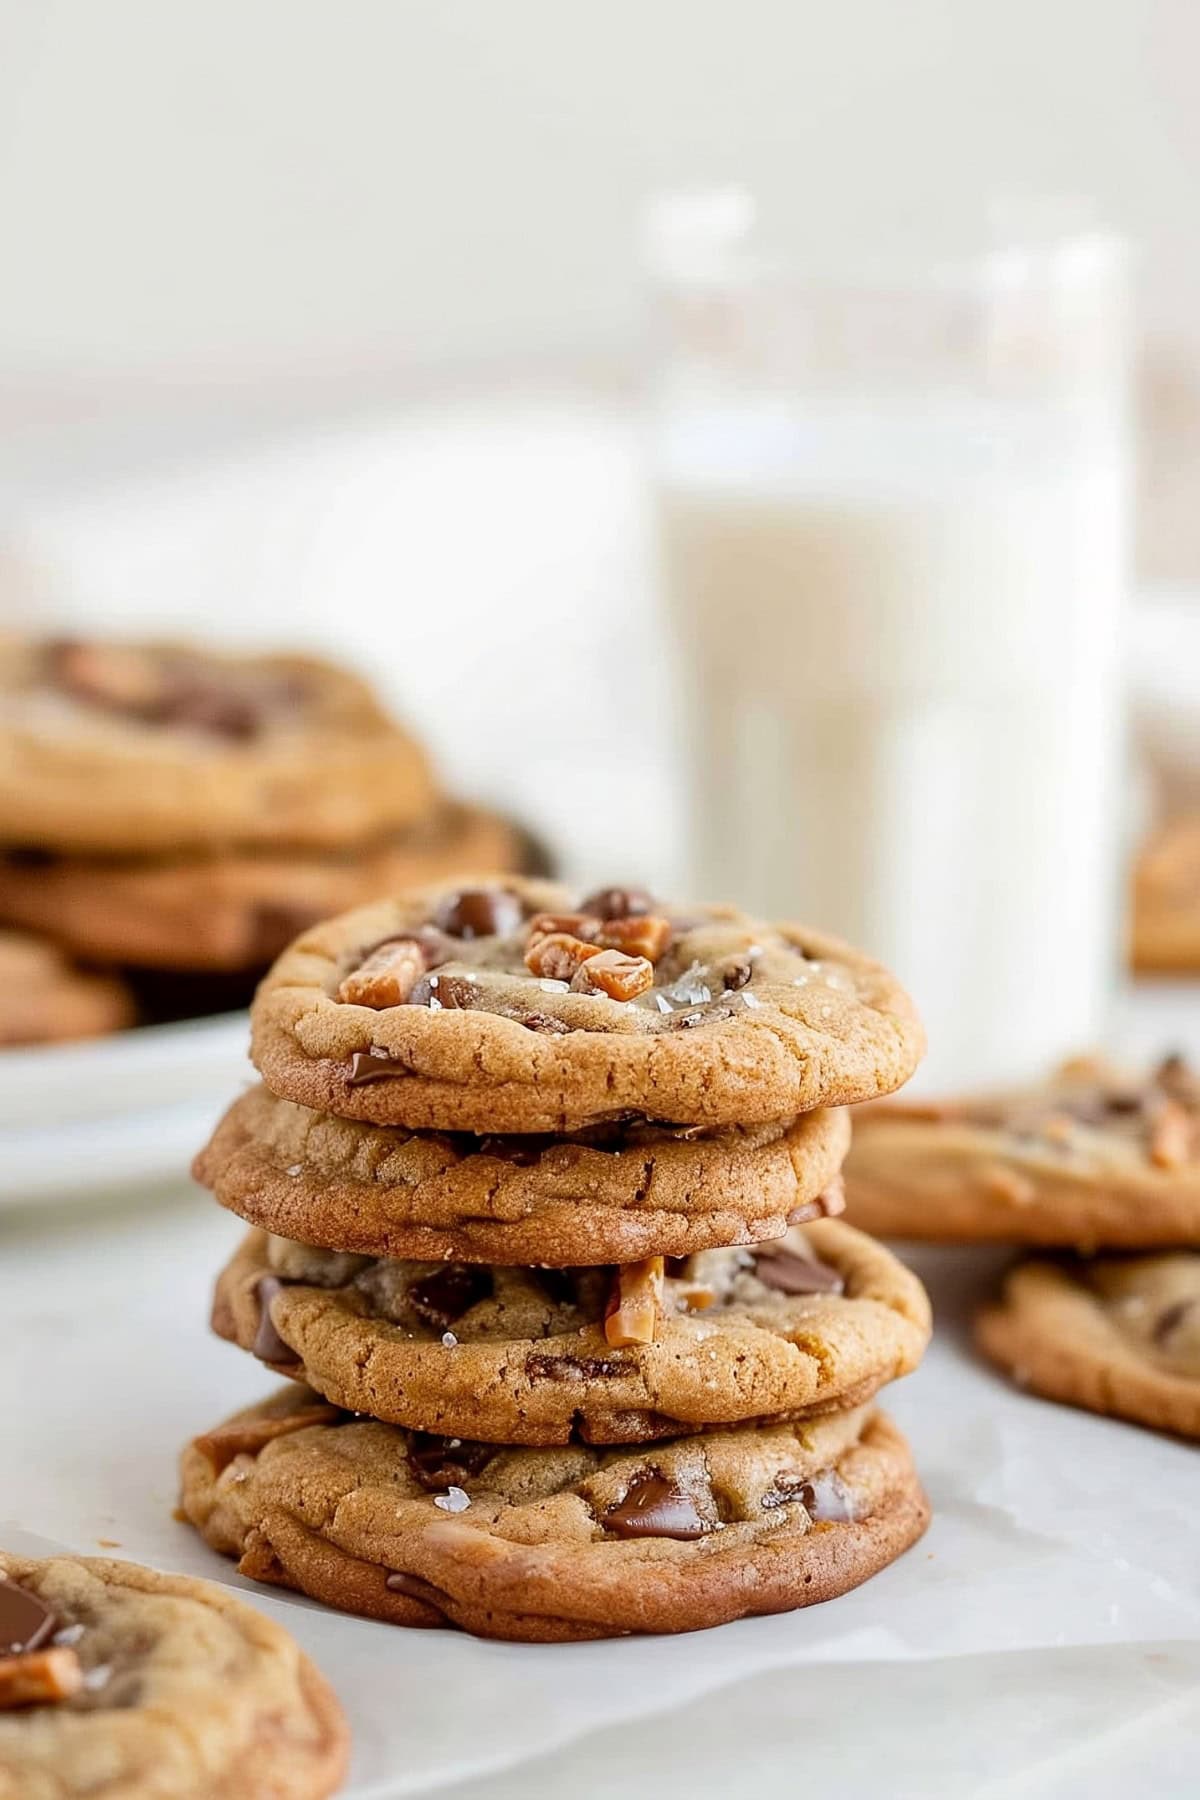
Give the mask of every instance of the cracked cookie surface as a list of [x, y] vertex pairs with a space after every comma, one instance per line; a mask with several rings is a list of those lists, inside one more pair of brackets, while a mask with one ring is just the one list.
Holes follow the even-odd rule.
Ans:
[[[513, 1444], [646, 1442], [711, 1427], [840, 1410], [860, 1403], [917, 1365], [930, 1335], [929, 1303], [919, 1282], [883, 1247], [836, 1221], [795, 1228], [782, 1240], [752, 1248], [712, 1250], [668, 1264], [648, 1341], [623, 1342], [606, 1317], [619, 1299], [619, 1277], [607, 1267], [552, 1269], [366, 1259], [252, 1233], [218, 1280], [213, 1318], [216, 1330], [350, 1411], [447, 1435]], [[636, 1269], [632, 1297], [648, 1296], [645, 1270]]]
[[1153, 1256], [1070, 1258], [1022, 1263], [1008, 1275], [1000, 1302], [980, 1312], [976, 1325], [977, 1342], [989, 1358], [1011, 1373], [1019, 1383], [1047, 1397], [1192, 1438], [1200, 1438], [1200, 1251], [1182, 1251]]
[[435, 803], [430, 773], [419, 747], [388, 718], [365, 683], [337, 666], [305, 656], [240, 656], [179, 645], [36, 640], [2, 634], [0, 641], [0, 837], [5, 843], [84, 853], [143, 852], [236, 843], [338, 845], [417, 820]]
[[347, 1761], [348, 1731], [334, 1694], [288, 1634], [221, 1587], [106, 1559], [66, 1556], [32, 1560], [0, 1554], [0, 1800], [210, 1800], [219, 1793], [243, 1800], [319, 1800], [339, 1786]]
[[500, 1132], [567, 1131], [632, 1113], [677, 1124], [755, 1124], [889, 1093], [910, 1075], [923, 1049], [922, 1031], [907, 995], [882, 967], [849, 947], [801, 927], [767, 925], [726, 906], [671, 906], [633, 889], [609, 889], [585, 897], [551, 883], [509, 880], [471, 889], [454, 886], [417, 890], [318, 927], [300, 938], [265, 977], [252, 1012], [252, 1055], [269, 1088], [281, 1096], [340, 1116], [416, 1128]]
[[564, 1265], [634, 1261], [651, 1254], [686, 1255], [704, 1249], [781, 1237], [790, 1224], [838, 1208], [837, 1179], [851, 1132], [843, 1110], [818, 1110], [786, 1123], [682, 1131], [635, 1122], [597, 1127], [567, 1139], [542, 1135], [475, 1137], [462, 1133], [420, 1133], [347, 1121], [279, 1099], [260, 1086], [237, 1099], [195, 1161], [194, 1174], [232, 1211], [265, 1230], [318, 1245], [376, 1256]]
[[696, 1629], [750, 1615], [788, 1610], [838, 1595], [881, 1570], [922, 1535], [929, 1512], [905, 1442], [888, 1419], [861, 1409], [809, 1422], [675, 1440], [646, 1450], [536, 1449], [455, 1443], [340, 1412], [294, 1387], [195, 1440], [182, 1456], [182, 1504], [186, 1515], [214, 1548], [237, 1558], [243, 1574], [297, 1589], [344, 1610], [409, 1626], [454, 1625], [490, 1638], [553, 1641]]
[[1200, 1241], [1200, 1083], [1181, 1057], [1170, 1057], [1147, 1076], [1133, 1076], [1093, 1057], [1065, 1063], [1048, 1081], [1019, 1090], [943, 1102], [888, 1102], [857, 1113], [845, 1172], [849, 1219], [879, 1235], [950, 1241], [991, 1241], [1078, 1248], [1149, 1248]]

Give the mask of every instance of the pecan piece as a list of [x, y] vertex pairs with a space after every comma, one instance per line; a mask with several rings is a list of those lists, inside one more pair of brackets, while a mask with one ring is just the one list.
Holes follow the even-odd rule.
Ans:
[[608, 1344], [615, 1348], [654, 1341], [663, 1312], [665, 1265], [663, 1256], [655, 1256], [618, 1268], [606, 1310], [605, 1334]]
[[589, 946], [590, 955], [575, 972], [572, 981], [573, 990], [584, 993], [601, 991], [614, 1000], [629, 1001], [652, 986], [654, 979], [653, 965], [647, 958], [630, 956], [620, 951], [607, 949], [597, 952]]
[[83, 1672], [77, 1653], [70, 1646], [58, 1646], [46, 1649], [0, 1658], [0, 1711], [65, 1700], [78, 1693], [83, 1685]]
[[360, 966], [343, 978], [337, 991], [337, 998], [340, 1002], [360, 1005], [377, 1010], [402, 1004], [408, 1000], [417, 981], [425, 972], [425, 957], [420, 945], [410, 939], [398, 939], [379, 945]]
[[569, 981], [573, 978], [586, 961], [600, 955], [599, 947], [566, 932], [552, 932], [532, 940], [526, 950], [524, 960], [531, 972], [539, 977]]
[[672, 941], [673, 929], [669, 920], [660, 916], [645, 915], [604, 920], [597, 935], [597, 942], [605, 949], [620, 951], [632, 956], [645, 958], [653, 964], [659, 961]]

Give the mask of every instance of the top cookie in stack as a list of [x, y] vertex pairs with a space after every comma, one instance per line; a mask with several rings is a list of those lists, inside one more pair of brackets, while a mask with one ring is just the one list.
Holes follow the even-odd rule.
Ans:
[[82, 959], [160, 971], [260, 972], [303, 926], [390, 887], [442, 876], [482, 861], [517, 867], [521, 849], [504, 822], [447, 801], [436, 790], [424, 754], [356, 676], [306, 656], [233, 656], [177, 645], [32, 640], [0, 637], [0, 922], [44, 932]]

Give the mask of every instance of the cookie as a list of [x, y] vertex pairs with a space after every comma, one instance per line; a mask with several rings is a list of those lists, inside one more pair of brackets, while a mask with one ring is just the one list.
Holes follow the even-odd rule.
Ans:
[[235, 1101], [196, 1160], [193, 1173], [229, 1209], [268, 1231], [328, 1248], [372, 1256], [560, 1265], [635, 1261], [652, 1254], [680, 1256], [710, 1248], [780, 1238], [792, 1223], [841, 1209], [838, 1175], [851, 1134], [845, 1110], [819, 1110], [785, 1123], [700, 1130], [632, 1122], [598, 1126], [569, 1138], [420, 1133], [338, 1119], [277, 1098], [260, 1086]]
[[922, 1535], [930, 1514], [906, 1444], [888, 1419], [862, 1409], [803, 1423], [677, 1439], [647, 1451], [492, 1447], [448, 1440], [345, 1414], [294, 1387], [193, 1441], [181, 1462], [183, 1512], [214, 1548], [237, 1558], [244, 1575], [300, 1590], [341, 1609], [408, 1626], [454, 1625], [486, 1637], [555, 1641], [698, 1629], [741, 1617], [789, 1610], [841, 1594], [881, 1570]]
[[286, 1632], [223, 1589], [200, 1580], [162, 1575], [126, 1562], [69, 1556], [30, 1561], [0, 1552], [0, 1800], [211, 1800], [218, 1794], [245, 1800], [319, 1800], [339, 1787], [347, 1761], [348, 1730], [333, 1692]]
[[983, 1352], [1025, 1386], [1047, 1397], [1200, 1440], [1200, 1251], [1181, 1251], [1162, 1255], [1025, 1262], [1009, 1273], [1001, 1302], [981, 1312], [976, 1323], [977, 1340]]
[[537, 1445], [642, 1442], [713, 1427], [840, 1410], [859, 1404], [918, 1364], [931, 1332], [928, 1301], [919, 1282], [882, 1246], [835, 1221], [794, 1228], [784, 1239], [752, 1248], [713, 1250], [676, 1261], [566, 1269], [368, 1259], [252, 1232], [217, 1281], [213, 1328], [341, 1407], [405, 1426], [490, 1442]]
[[1183, 818], [1163, 828], [1146, 846], [1136, 865], [1132, 895], [1131, 955], [1134, 968], [1142, 973], [1190, 975], [1200, 970], [1200, 818]]
[[0, 637], [0, 842], [87, 854], [171, 852], [182, 848], [245, 843], [327, 847], [353, 842], [420, 820], [435, 804], [431, 777], [421, 750], [384, 713], [363, 681], [327, 663], [303, 656], [236, 656], [172, 645], [122, 645], [83, 641], [40, 642]]
[[947, 1241], [991, 1241], [1081, 1248], [1146, 1248], [1200, 1241], [1200, 1083], [1179, 1057], [1171, 1057], [1145, 1078], [1132, 1078], [1091, 1057], [1066, 1064], [1044, 1083], [1017, 1091], [942, 1103], [889, 1103], [857, 1113], [845, 1175], [849, 1219], [870, 1233]]
[[271, 1090], [315, 1109], [382, 1124], [477, 1132], [565, 1132], [632, 1113], [677, 1124], [750, 1125], [889, 1093], [911, 1074], [924, 1044], [911, 1001], [884, 969], [854, 950], [799, 926], [762, 924], [727, 906], [672, 908], [637, 891], [608, 889], [581, 899], [561, 885], [512, 879], [480, 887], [428, 887], [350, 914], [303, 935], [267, 974], [254, 1005], [252, 1056]]
[[130, 991], [116, 978], [85, 973], [72, 967], [56, 948], [38, 939], [10, 931], [0, 931], [0, 1046], [14, 1046], [99, 1037], [133, 1024], [134, 1006]]
[[0, 855], [0, 920], [45, 930], [76, 956], [146, 968], [227, 971], [263, 968], [306, 928], [338, 911], [407, 884], [434, 880], [467, 868], [518, 869], [524, 853], [517, 832], [501, 818], [478, 809], [447, 804], [419, 824], [345, 849], [241, 848], [166, 859], [58, 857], [35, 853]]

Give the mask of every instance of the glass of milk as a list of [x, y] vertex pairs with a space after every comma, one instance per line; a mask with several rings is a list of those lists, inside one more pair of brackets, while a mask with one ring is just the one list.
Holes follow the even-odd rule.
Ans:
[[870, 949], [907, 981], [930, 1032], [924, 1086], [946, 1089], [1024, 1077], [1101, 1037], [1117, 972], [1122, 694], [1119, 635], [1127, 574], [1130, 480], [1126, 413], [1125, 255], [1111, 236], [1040, 219], [1009, 228], [972, 257], [877, 266], [834, 276], [760, 249], [751, 202], [734, 192], [667, 200], [655, 209], [653, 239], [664, 340], [656, 415], [656, 491], [663, 574], [685, 685], [692, 887], [772, 916], [801, 918]]

